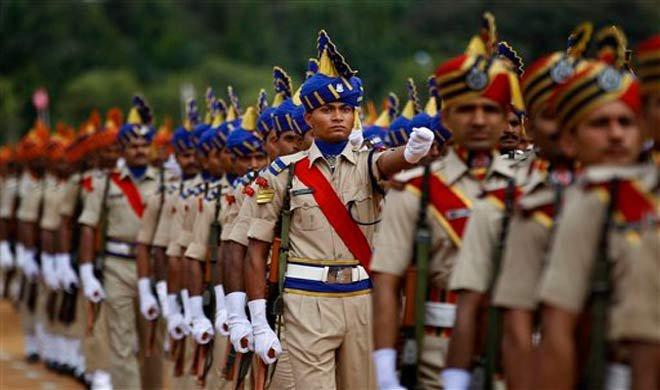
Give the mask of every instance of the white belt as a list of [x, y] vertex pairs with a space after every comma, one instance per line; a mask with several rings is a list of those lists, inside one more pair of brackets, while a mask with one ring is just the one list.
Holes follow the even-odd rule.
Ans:
[[106, 241], [106, 251], [115, 254], [127, 256], [133, 256], [135, 253], [134, 246], [128, 243], [113, 241]]
[[429, 302], [425, 302], [425, 325], [429, 326], [445, 328], [452, 328], [454, 324], [456, 309], [456, 305], [449, 303]]
[[[326, 266], [322, 267], [318, 266], [310, 266], [290, 263], [287, 264], [286, 277], [295, 278], [314, 281], [327, 282], [330, 269], [336, 266]], [[369, 279], [369, 276], [365, 269], [360, 265], [354, 266], [345, 266], [339, 265], [335, 267], [347, 268], [351, 268], [351, 282], [356, 282]]]

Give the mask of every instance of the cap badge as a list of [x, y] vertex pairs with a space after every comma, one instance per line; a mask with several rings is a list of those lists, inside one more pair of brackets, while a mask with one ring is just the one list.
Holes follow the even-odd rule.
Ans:
[[344, 88], [342, 84], [341, 83], [337, 83], [339, 84], [336, 84], [335, 90], [339, 93], [343, 93], [344, 92]]
[[621, 79], [621, 75], [615, 68], [609, 67], [599, 74], [597, 81], [598, 85], [603, 91], [608, 92], [618, 89], [620, 87]]
[[476, 91], [483, 90], [487, 86], [488, 82], [488, 75], [482, 70], [476, 67], [472, 67], [465, 77], [465, 82], [468, 87], [473, 90], [478, 90]]
[[564, 83], [573, 73], [574, 69], [572, 64], [567, 58], [562, 58], [551, 70], [550, 74], [551, 78], [555, 83], [560, 84]]

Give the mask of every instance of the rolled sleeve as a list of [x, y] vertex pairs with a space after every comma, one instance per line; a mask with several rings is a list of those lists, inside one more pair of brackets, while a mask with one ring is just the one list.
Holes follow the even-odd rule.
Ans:
[[99, 224], [103, 200], [103, 194], [105, 190], [105, 185], [110, 185], [110, 183], [104, 180], [100, 180], [95, 178], [92, 185], [93, 190], [84, 197], [84, 203], [82, 212], [78, 220], [79, 223], [85, 225], [95, 228]]
[[248, 231], [248, 238], [255, 239], [261, 241], [268, 242], [272, 242], [274, 238], [275, 232], [275, 222], [259, 218], [253, 218], [251, 221], [249, 230]]

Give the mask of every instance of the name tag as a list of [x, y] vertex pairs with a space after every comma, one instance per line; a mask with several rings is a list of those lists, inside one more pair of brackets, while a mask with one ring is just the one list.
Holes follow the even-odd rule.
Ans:
[[456, 305], [449, 303], [427, 302], [425, 304], [425, 325], [429, 326], [447, 328], [452, 328], [454, 324], [456, 311]]
[[314, 189], [312, 188], [303, 188], [305, 189], [292, 190], [291, 192], [292, 196], [297, 196], [301, 195], [312, 194], [314, 193]]
[[467, 208], [458, 208], [456, 209], [451, 209], [446, 211], [445, 213], [445, 217], [449, 220], [451, 220], [463, 218], [467, 218], [469, 217], [471, 213], [471, 209]]

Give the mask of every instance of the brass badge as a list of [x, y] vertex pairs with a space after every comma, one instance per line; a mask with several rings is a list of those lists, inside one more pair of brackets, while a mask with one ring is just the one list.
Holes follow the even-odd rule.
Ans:
[[256, 198], [257, 204], [264, 204], [269, 203], [274, 199], [275, 193], [273, 189], [271, 188], [262, 188], [257, 191], [257, 196]]

